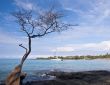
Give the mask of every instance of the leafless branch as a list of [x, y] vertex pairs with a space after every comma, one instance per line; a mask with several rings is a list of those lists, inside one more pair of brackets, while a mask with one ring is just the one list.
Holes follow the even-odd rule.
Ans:
[[21, 44], [18, 45], [27, 51], [26, 52], [27, 54], [28, 49], [24, 46]]
[[53, 6], [52, 8], [49, 9], [51, 10], [46, 11], [41, 14], [40, 14], [36, 16], [37, 17], [33, 16], [33, 12], [31, 11], [24, 11], [26, 10], [15, 12], [13, 15], [16, 17], [17, 21], [21, 27], [21, 29], [25, 34], [26, 32], [26, 34], [28, 38], [28, 45], [27, 49], [26, 46], [25, 48], [22, 44], [18, 45], [26, 50], [26, 52], [23, 57], [22, 59], [23, 63], [29, 54], [30, 54], [31, 50], [31, 39], [34, 38], [38, 37], [42, 37], [48, 34], [55, 32], [60, 32], [68, 29], [74, 25], [66, 24], [60, 21], [62, 17], [63, 17], [65, 16], [61, 13], [55, 11]]

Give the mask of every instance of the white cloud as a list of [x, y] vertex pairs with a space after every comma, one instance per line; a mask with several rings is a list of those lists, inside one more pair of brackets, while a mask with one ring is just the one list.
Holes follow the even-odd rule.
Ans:
[[70, 42], [71, 40], [75, 41], [78, 40], [82, 41], [79, 39], [84, 39], [82, 40], [86, 42], [87, 40], [88, 42], [88, 38], [89, 40], [91, 36], [92, 40], [96, 40], [97, 38], [97, 40], [101, 39], [101, 41], [107, 39], [109, 39], [110, 37], [109, 35], [110, 31], [109, 27], [103, 26], [89, 26], [85, 25], [87, 26], [79, 26], [74, 28], [73, 26], [74, 29], [65, 31], [65, 32], [60, 33], [60, 34], [53, 37], [55, 40], [64, 41]]
[[71, 47], [67, 46], [63, 47], [58, 47], [55, 49], [51, 51], [55, 52], [57, 51], [60, 52], [71, 52], [75, 50]]
[[96, 43], [92, 43], [78, 44], [69, 44], [61, 47], [57, 47], [57, 48], [52, 50], [52, 51], [63, 52], [69, 52], [82, 51], [86, 50], [91, 51], [109, 51], [110, 49], [110, 41], [101, 41], [103, 42]]
[[[84, 20], [82, 21], [88, 24], [89, 22], [90, 26], [92, 23], [93, 25], [96, 24], [103, 24], [101, 23], [110, 17], [110, 8], [109, 10], [110, 6], [110, 0], [77, 0], [79, 1], [75, 0], [74, 1], [72, 0], [64, 0], [63, 3], [62, 2], [61, 0], [61, 2], [62, 6], [63, 4], [64, 9], [72, 11], [78, 15], [79, 15], [80, 19]], [[73, 3], [77, 3], [75, 4], [73, 6]]]
[[29, 55], [28, 59], [34, 59], [40, 57], [44, 57], [44, 58], [52, 56], [53, 55]]
[[26, 10], [31, 10], [35, 8], [34, 4], [26, 0], [15, 0], [15, 3], [17, 6]]
[[105, 51], [110, 50], [110, 41], [103, 41], [99, 43], [90, 43], [82, 45], [85, 47], [83, 48], [86, 48], [96, 50], [107, 50]]

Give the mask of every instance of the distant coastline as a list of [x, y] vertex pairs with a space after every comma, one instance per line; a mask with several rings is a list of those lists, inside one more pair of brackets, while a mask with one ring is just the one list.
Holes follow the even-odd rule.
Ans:
[[37, 60], [50, 60], [55, 59], [68, 60], [76, 60], [83, 59], [87, 60], [98, 59], [110, 59], [110, 54], [106, 53], [108, 54], [102, 55], [94, 55], [93, 57], [93, 55], [79, 56], [51, 56], [46, 58], [42, 57], [39, 57], [35, 59]]

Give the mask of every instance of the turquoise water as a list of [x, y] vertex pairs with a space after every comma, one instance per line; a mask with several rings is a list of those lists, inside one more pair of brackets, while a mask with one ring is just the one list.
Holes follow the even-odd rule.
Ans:
[[[28, 60], [24, 63], [23, 70], [23, 71], [28, 73], [29, 76], [36, 75], [40, 75], [46, 72], [55, 70], [64, 71], [82, 71], [97, 70], [106, 70], [110, 71], [110, 60], [66, 60], [62, 61], [48, 60]], [[0, 59], [0, 80], [4, 80], [8, 74], [13, 68], [15, 66], [18, 64], [19, 64], [19, 60], [15, 59], [10, 60], [12, 59], [7, 60], [9, 59]]]

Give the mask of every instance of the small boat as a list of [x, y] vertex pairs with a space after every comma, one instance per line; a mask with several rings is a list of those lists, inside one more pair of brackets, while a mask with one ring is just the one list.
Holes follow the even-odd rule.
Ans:
[[54, 54], [54, 58], [50, 60], [61, 61], [63, 61], [63, 59], [57, 57], [59, 56], [56, 56], [57, 50], [57, 48]]
[[56, 59], [52, 59], [50, 60], [62, 61], [61, 59], [57, 58]]

